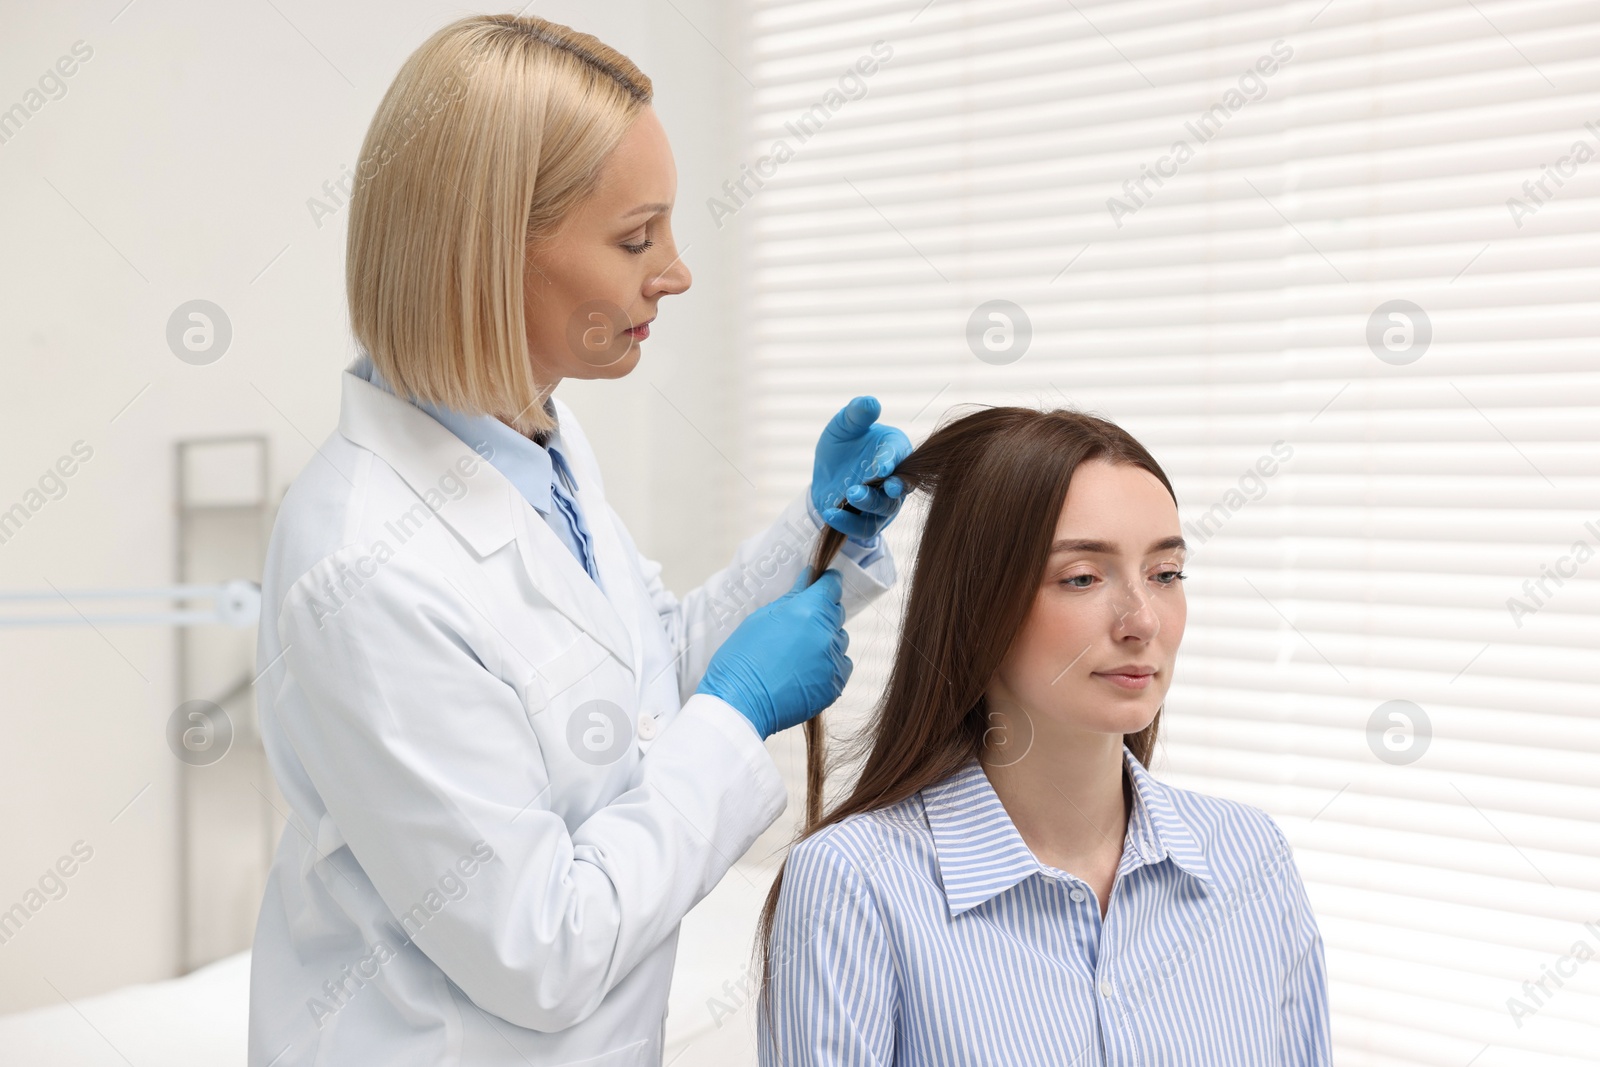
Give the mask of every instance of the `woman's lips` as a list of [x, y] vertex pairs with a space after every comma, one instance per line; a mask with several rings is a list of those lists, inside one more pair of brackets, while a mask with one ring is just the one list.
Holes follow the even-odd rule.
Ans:
[[1107, 673], [1095, 672], [1095, 676], [1106, 680], [1122, 688], [1133, 690], [1141, 690], [1148, 687], [1154, 677], [1154, 673]]
[[637, 341], [642, 341], [648, 338], [649, 334], [649, 321], [630, 328], [624, 332]]

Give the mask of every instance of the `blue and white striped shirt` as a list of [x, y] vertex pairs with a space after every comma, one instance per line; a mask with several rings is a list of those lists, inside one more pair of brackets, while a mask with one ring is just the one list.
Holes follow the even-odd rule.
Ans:
[[1156, 781], [1124, 746], [1134, 799], [1106, 917], [1087, 882], [1034, 858], [975, 757], [955, 774], [892, 806], [850, 817], [797, 844], [787, 860], [772, 941], [772, 984], [758, 1014], [762, 1065], [867, 1065], [914, 1067], [1003, 1064], [1246, 1066], [1331, 1064], [1324, 946], [1286, 839], [1272, 819], [1256, 808], [1168, 786]]

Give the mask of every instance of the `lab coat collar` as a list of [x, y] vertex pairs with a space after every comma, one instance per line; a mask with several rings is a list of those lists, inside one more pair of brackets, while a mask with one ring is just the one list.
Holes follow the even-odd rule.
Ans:
[[[551, 483], [561, 449], [559, 428], [552, 432], [546, 445], [540, 445], [497, 418], [484, 414], [470, 414], [412, 398], [412, 403], [443, 425], [501, 472], [540, 513], [548, 515], [553, 505]], [[350, 366], [350, 372], [393, 395], [395, 391], [373, 364], [365, 349]], [[553, 420], [557, 419], [553, 396], [547, 396], [543, 407]]]
[[[343, 375], [339, 431], [354, 443], [373, 452], [386, 461], [414, 491], [432, 506], [440, 519], [467, 542], [481, 559], [495, 551], [514, 538], [509, 482], [502, 477], [478, 477], [493, 470], [480, 455], [426, 413], [347, 369]], [[468, 491], [456, 498], [449, 497], [451, 475], [469, 485]]]
[[[355, 373], [359, 359], [343, 372], [339, 430], [346, 438], [381, 457], [481, 559], [516, 540], [521, 561], [535, 587], [549, 601], [627, 665], [634, 666], [637, 642], [627, 621], [634, 613], [618, 609], [509, 480], [434, 417]], [[602, 549], [597, 554], [597, 569], [614, 573], [621, 554], [614, 535], [603, 537], [597, 532], [611, 523], [597, 478], [591, 496], [585, 492], [582, 506], [593, 536]], [[469, 488], [456, 499], [449, 496], [452, 474]], [[624, 584], [621, 575], [610, 580], [619, 590]], [[557, 400], [557, 410], [563, 418], [569, 414]], [[462, 470], [475, 471], [470, 477], [462, 477]]]

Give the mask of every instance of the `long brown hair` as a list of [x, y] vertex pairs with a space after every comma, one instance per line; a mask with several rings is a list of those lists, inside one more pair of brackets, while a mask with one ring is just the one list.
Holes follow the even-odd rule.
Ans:
[[[807, 764], [806, 819], [797, 842], [855, 814], [890, 806], [953, 774], [981, 750], [988, 718], [984, 693], [1030, 611], [1073, 473], [1085, 460], [1098, 459], [1141, 467], [1156, 477], [1177, 500], [1169, 480], [1152, 455], [1128, 433], [1109, 421], [1077, 411], [991, 406], [940, 426], [894, 470], [907, 492], [927, 492], [929, 505], [911, 575], [904, 618], [890, 678], [864, 736], [869, 751], [849, 796], [823, 815], [826, 755], [821, 714], [806, 722]], [[763, 1002], [771, 977], [771, 935], [784, 872], [781, 865], [762, 910], [756, 944]], [[1160, 712], [1144, 730], [1123, 738], [1134, 755], [1147, 766], [1156, 742]], [[819, 540], [810, 573], [821, 575], [846, 537], [829, 526]], [[887, 478], [873, 478], [865, 484], [880, 486]]]

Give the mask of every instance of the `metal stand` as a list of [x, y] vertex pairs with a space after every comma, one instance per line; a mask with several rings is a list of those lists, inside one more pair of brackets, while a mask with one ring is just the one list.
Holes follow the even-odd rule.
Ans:
[[[208, 700], [222, 709], [232, 726], [232, 744], [217, 761], [200, 766], [178, 761], [178, 962], [180, 974], [249, 947], [280, 827], [276, 812], [284, 807], [264, 757], [254, 699], [256, 628], [182, 627], [175, 634], [175, 708], [189, 700]], [[258, 582], [271, 526], [267, 437], [254, 435], [178, 441], [175, 445], [175, 577], [179, 583], [205, 583], [241, 574]]]

